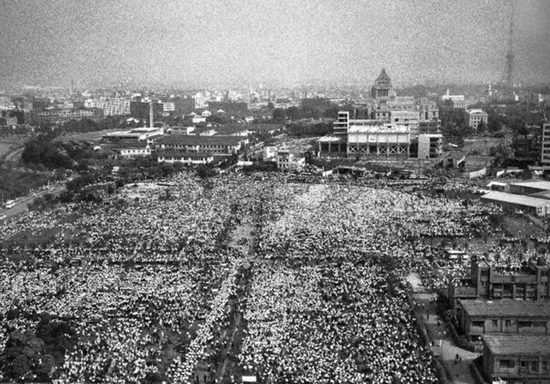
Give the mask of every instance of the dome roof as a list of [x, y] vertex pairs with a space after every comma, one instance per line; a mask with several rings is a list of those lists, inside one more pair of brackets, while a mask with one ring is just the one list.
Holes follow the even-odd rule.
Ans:
[[387, 82], [387, 83], [391, 82], [391, 80], [390, 78], [387, 74], [385, 68], [382, 68], [382, 70], [379, 76], [377, 77], [376, 82], [376, 83], [381, 82]]

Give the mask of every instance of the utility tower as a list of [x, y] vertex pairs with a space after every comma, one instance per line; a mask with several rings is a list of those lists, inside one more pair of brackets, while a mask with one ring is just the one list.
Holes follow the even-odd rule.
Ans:
[[514, 61], [515, 57], [513, 46], [514, 24], [514, 4], [513, 0], [511, 0], [511, 8], [510, 25], [508, 47], [508, 51], [506, 55], [506, 84], [509, 88], [513, 86], [514, 76], [514, 69], [515, 65]]

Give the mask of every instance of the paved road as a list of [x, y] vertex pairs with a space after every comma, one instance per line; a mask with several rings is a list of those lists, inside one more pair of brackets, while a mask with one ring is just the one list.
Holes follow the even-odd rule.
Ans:
[[7, 218], [20, 214], [28, 210], [28, 205], [34, 201], [37, 197], [45, 195], [48, 193], [55, 195], [62, 191], [65, 187], [57, 187], [50, 190], [42, 191], [38, 193], [18, 198], [16, 204], [13, 208], [7, 209], [4, 208], [0, 209], [0, 218], [4, 213]]
[[[474, 384], [476, 383], [469, 370], [469, 366], [473, 360], [479, 356], [479, 354], [462, 349], [455, 345], [452, 339], [446, 333], [445, 323], [441, 322], [438, 325], [438, 318], [436, 312], [435, 303], [430, 303], [431, 299], [436, 297], [435, 294], [427, 293], [415, 293], [413, 296], [416, 302], [422, 307], [416, 311], [421, 316], [431, 339], [435, 342], [436, 346], [441, 344], [441, 348], [435, 348], [441, 352], [441, 360], [444, 364], [446, 368], [451, 374], [453, 379], [453, 383], [458, 384]], [[461, 358], [461, 362], [457, 363], [455, 361], [458, 354]]]

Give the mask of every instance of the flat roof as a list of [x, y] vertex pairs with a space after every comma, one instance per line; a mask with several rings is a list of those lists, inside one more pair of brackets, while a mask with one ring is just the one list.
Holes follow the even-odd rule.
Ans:
[[470, 316], [504, 316], [526, 318], [536, 318], [545, 317], [550, 319], [550, 301], [529, 301], [507, 300], [485, 301], [487, 300], [461, 300], [460, 304]]
[[483, 338], [486, 344], [492, 353], [496, 355], [545, 355], [550, 354], [550, 336], [545, 335], [529, 336], [528, 335], [484, 335]]
[[408, 134], [410, 131], [410, 127], [403, 125], [389, 125], [385, 125], [375, 126], [367, 126], [353, 125], [348, 128], [348, 133], [379, 133]]
[[329, 136], [323, 136], [317, 140], [317, 142], [326, 143], [330, 143], [341, 142], [343, 139], [341, 137]]
[[539, 189], [544, 190], [549, 190], [550, 192], [550, 182], [548, 181], [537, 180], [535, 181], [530, 181], [514, 183], [513, 183], [509, 185], [515, 186], [526, 187]]
[[482, 196], [481, 195], [481, 199], [490, 201], [499, 202], [509, 203], [519, 205], [521, 206], [534, 207], [550, 206], [550, 202], [546, 199], [538, 198], [529, 196], [519, 195], [512, 194], [498, 191], [490, 191], [490, 192]]

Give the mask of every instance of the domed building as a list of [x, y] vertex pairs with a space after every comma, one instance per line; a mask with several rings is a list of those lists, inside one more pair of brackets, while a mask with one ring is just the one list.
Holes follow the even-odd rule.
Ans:
[[384, 103], [389, 100], [395, 98], [395, 92], [392, 85], [390, 78], [386, 72], [385, 68], [383, 68], [380, 74], [375, 81], [373, 87], [371, 88], [372, 92], [372, 97], [376, 102]]

